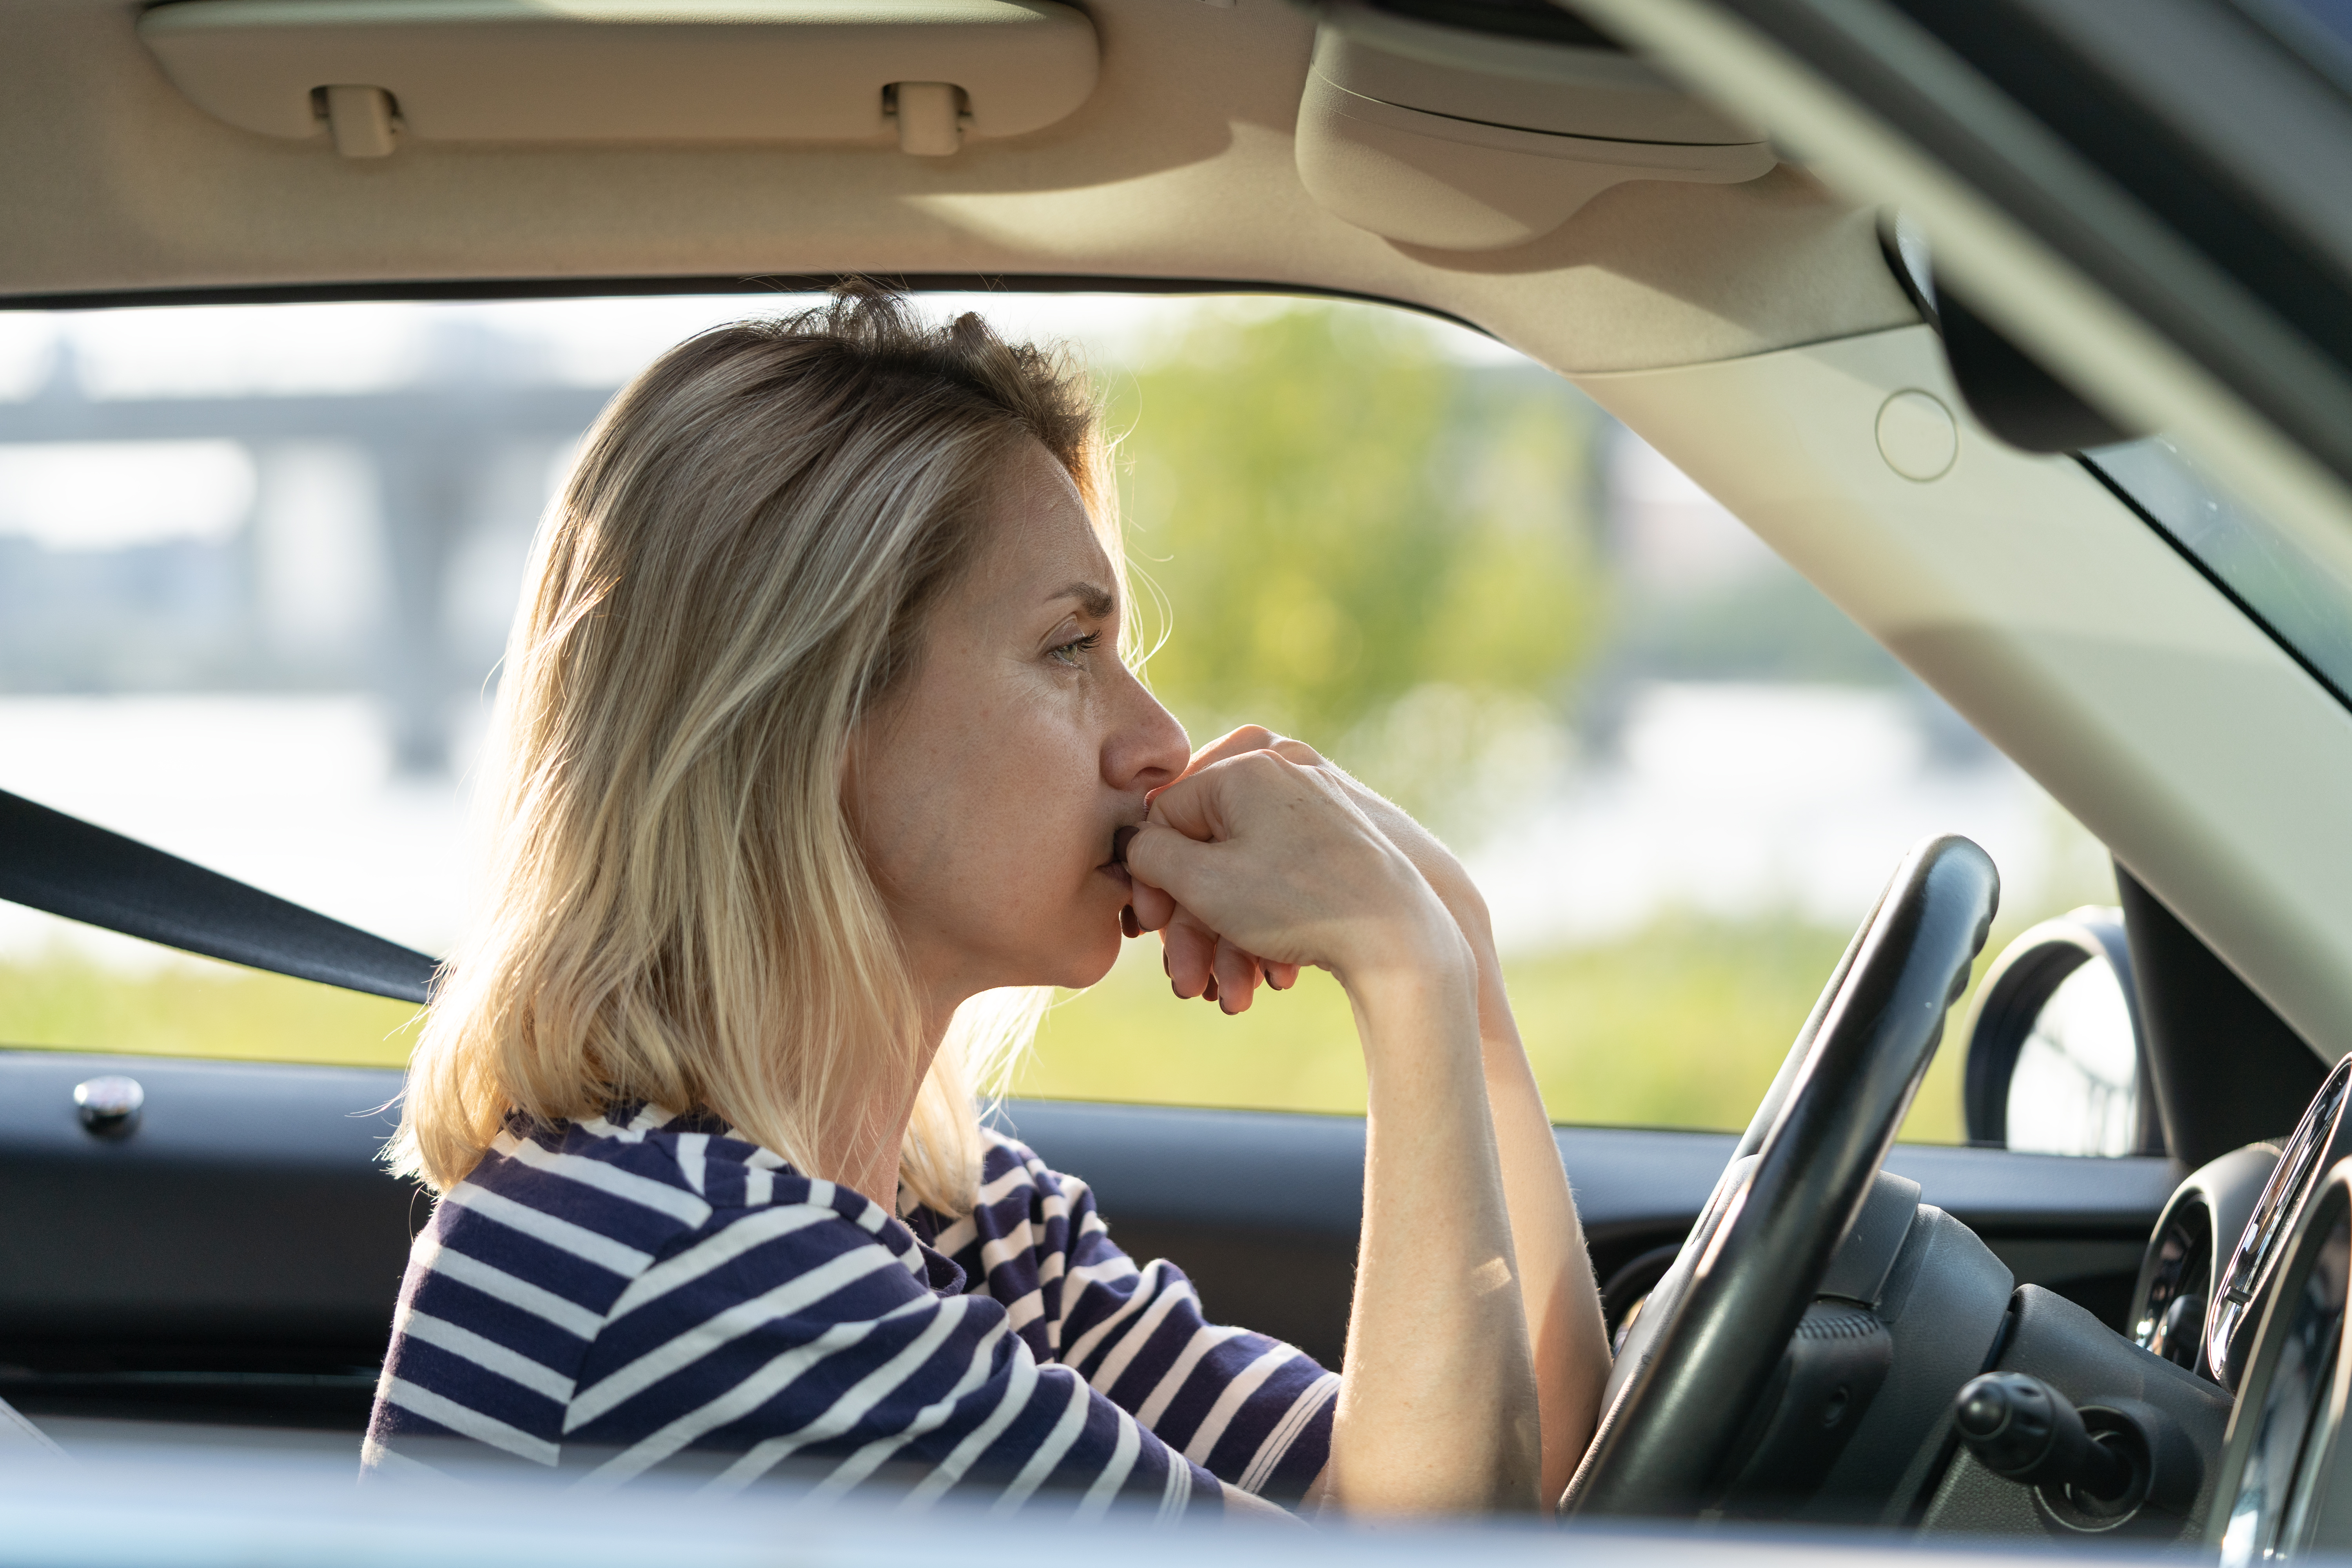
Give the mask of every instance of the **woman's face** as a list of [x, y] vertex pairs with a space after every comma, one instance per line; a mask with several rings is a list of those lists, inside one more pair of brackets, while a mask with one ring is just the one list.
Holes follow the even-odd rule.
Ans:
[[998, 985], [1089, 985], [1107, 973], [1117, 954], [1129, 879], [1114, 860], [1114, 832], [1143, 820], [1146, 793], [1178, 777], [1189, 761], [1185, 732], [1118, 659], [1119, 585], [1071, 479], [1043, 447], [1032, 441], [1011, 464], [988, 523], [989, 541], [963, 582], [933, 610], [918, 670], [862, 727], [854, 743], [847, 797], [860, 839], [929, 1005], [941, 1007]]

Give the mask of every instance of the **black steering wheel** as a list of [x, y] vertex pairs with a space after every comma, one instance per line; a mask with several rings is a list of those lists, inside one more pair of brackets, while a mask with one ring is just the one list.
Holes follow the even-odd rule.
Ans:
[[1867, 1194], [1940, 1038], [1946, 1012], [1963, 992], [1998, 903], [1998, 874], [1989, 856], [1969, 839], [1947, 835], [1914, 847], [1847, 949], [1674, 1266], [1658, 1284], [1620, 1356], [1601, 1427], [1560, 1503], [1564, 1513], [1690, 1518], [1707, 1506], [1725, 1479], [1721, 1473]]

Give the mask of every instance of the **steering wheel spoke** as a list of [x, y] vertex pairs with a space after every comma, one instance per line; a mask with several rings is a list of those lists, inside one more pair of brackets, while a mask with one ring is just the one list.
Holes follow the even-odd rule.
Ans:
[[1941, 1037], [1946, 1013], [1963, 992], [1998, 904], [1998, 873], [1987, 854], [1969, 839], [1947, 835], [1914, 847], [1850, 945], [1675, 1263], [1660, 1281], [1622, 1352], [1601, 1426], [1561, 1502], [1564, 1513], [1690, 1517], [1708, 1506], [1727, 1478], [1723, 1474], [1874, 1181]]

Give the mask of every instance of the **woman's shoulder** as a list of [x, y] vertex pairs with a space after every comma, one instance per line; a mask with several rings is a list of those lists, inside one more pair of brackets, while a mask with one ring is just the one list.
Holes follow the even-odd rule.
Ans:
[[706, 1254], [734, 1259], [735, 1271], [765, 1268], [782, 1277], [870, 1248], [877, 1268], [891, 1261], [917, 1282], [929, 1272], [913, 1234], [881, 1207], [852, 1190], [797, 1173], [772, 1152], [730, 1134], [722, 1123], [625, 1106], [600, 1118], [559, 1121], [511, 1121], [476, 1170], [445, 1194], [428, 1237], [421, 1237], [418, 1261], [435, 1272], [482, 1264], [602, 1314], [641, 1279], [663, 1279]]
[[1000, 1226], [1009, 1226], [1025, 1220], [1035, 1222], [1050, 1217], [1068, 1217], [1095, 1209], [1092, 1190], [1081, 1177], [1051, 1167], [1030, 1146], [999, 1129], [983, 1126], [982, 1161], [975, 1212], [994, 1216]]
[[979, 1266], [981, 1249], [992, 1253], [992, 1264], [1013, 1248], [1025, 1255], [1064, 1252], [1083, 1235], [1100, 1234], [1104, 1228], [1087, 1183], [1076, 1176], [1051, 1168], [1029, 1145], [998, 1129], [983, 1126], [982, 1158], [975, 1203], [968, 1213], [954, 1216], [919, 1207], [908, 1218], [909, 1226], [931, 1247], [963, 1264], [969, 1272], [983, 1276], [993, 1269]]
[[549, 1121], [513, 1116], [476, 1170], [445, 1194], [445, 1203], [489, 1209], [513, 1219], [516, 1204], [594, 1231], [625, 1233], [646, 1250], [657, 1252], [663, 1237], [725, 1226], [748, 1210], [815, 1209], [880, 1237], [889, 1222], [888, 1214], [859, 1193], [797, 1172], [782, 1156], [741, 1137], [715, 1117], [628, 1104], [588, 1119]]

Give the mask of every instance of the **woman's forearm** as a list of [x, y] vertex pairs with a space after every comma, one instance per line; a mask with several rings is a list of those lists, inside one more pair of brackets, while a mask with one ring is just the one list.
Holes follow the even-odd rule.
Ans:
[[1610, 1361], [1601, 1310], [1588, 1251], [1549, 1116], [1506, 998], [1491, 943], [1480, 952], [1480, 1028], [1484, 1075], [1507, 1200], [1541, 1406], [1543, 1498], [1547, 1509], [1556, 1504], [1596, 1430]]
[[1508, 1210], [1541, 1405], [1544, 1506], [1555, 1506], [1595, 1432], [1611, 1362], [1596, 1280], [1549, 1115], [1512, 1013], [1486, 905], [1465, 876], [1451, 864], [1439, 867], [1431, 882], [1470, 944], [1477, 967], [1477, 1013], [1484, 1073]]
[[1408, 1512], [1528, 1508], [1538, 1504], [1542, 1450], [1538, 1396], [1499, 1152], [1478, 1035], [1475, 963], [1465, 944], [1455, 942], [1434, 962], [1381, 967], [1379, 973], [1344, 974], [1366, 1050], [1370, 1094], [1364, 1223], [1343, 1384], [1332, 1438], [1329, 1493], [1355, 1511]]

